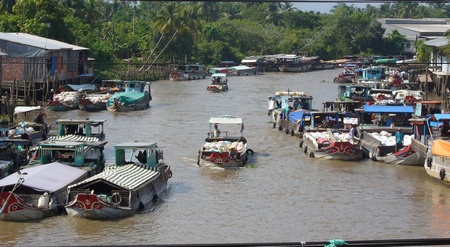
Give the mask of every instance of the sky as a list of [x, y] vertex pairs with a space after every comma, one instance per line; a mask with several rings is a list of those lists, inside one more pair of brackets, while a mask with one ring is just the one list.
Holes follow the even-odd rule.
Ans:
[[[302, 11], [311, 11], [325, 13], [330, 13], [330, 10], [338, 3], [321, 3], [317, 1], [317, 2], [312, 3], [308, 2], [294, 3], [294, 6], [298, 9]], [[373, 4], [367, 3], [345, 3], [348, 5], [353, 5], [358, 8], [365, 8], [367, 4], [373, 5], [374, 6], [378, 7], [381, 5], [378, 3], [371, 3]]]

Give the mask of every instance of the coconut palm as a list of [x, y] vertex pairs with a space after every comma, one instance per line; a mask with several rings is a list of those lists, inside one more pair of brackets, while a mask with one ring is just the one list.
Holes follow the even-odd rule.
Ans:
[[[198, 30], [200, 27], [198, 20], [199, 7], [195, 5], [181, 5], [177, 3], [172, 2], [165, 4], [165, 5], [157, 15], [155, 18], [154, 27], [160, 31], [161, 35], [155, 47], [158, 47], [161, 42], [166, 35], [171, 35], [170, 38], [151, 64], [146, 70], [149, 70], [162, 54], [173, 40], [178, 34], [183, 34], [187, 30], [193, 31]], [[156, 49], [153, 49], [151, 53], [140, 70], [144, 70], [145, 65], [147, 65], [153, 54]]]
[[16, 4], [17, 0], [0, 0], [0, 13], [4, 14], [5, 13], [12, 13], [12, 9], [15, 4]]

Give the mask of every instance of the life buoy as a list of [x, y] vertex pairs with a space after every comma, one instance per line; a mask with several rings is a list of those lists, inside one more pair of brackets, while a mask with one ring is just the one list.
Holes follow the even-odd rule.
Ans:
[[439, 172], [440, 179], [443, 180], [445, 179], [446, 174], [445, 169], [442, 168]]
[[433, 161], [432, 157], [428, 157], [427, 160], [427, 167], [430, 168], [432, 167], [432, 161]]
[[111, 196], [111, 202], [115, 205], [119, 205], [121, 202], [122, 201], [122, 197], [120, 193], [118, 192], [114, 192]]

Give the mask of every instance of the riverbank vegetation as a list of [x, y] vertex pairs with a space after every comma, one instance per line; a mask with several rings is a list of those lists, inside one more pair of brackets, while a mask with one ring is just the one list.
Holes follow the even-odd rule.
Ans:
[[90, 48], [92, 57], [96, 59], [96, 68], [105, 78], [117, 78], [124, 75], [120, 73], [146, 73], [159, 64], [193, 62], [205, 64], [216, 64], [222, 60], [241, 61], [245, 56], [285, 53], [296, 53], [308, 56], [319, 56], [324, 59], [333, 59], [352, 54], [368, 55], [379, 54], [400, 54], [405, 37], [396, 32], [384, 36], [384, 30], [376, 18], [450, 18], [450, 5], [444, 1], [426, 4], [404, 1], [383, 4], [378, 7], [367, 5], [365, 9], [341, 3], [336, 5], [330, 13], [303, 12], [297, 9], [289, 2], [244, 2], [172, 2], [84, 0], [11, 0], [0, 2], [0, 32], [24, 32]]

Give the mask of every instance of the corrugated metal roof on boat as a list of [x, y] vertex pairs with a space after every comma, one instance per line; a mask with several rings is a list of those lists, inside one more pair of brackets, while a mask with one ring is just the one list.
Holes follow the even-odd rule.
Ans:
[[115, 166], [109, 166], [105, 168], [103, 172], [102, 172], [79, 183], [69, 186], [69, 188], [72, 188], [98, 180], [102, 180], [107, 181], [128, 190], [135, 190], [146, 184], [159, 176], [159, 172], [152, 170], [153, 168], [142, 165], [134, 164], [125, 164], [127, 165]]
[[[37, 191], [54, 192], [66, 187], [69, 184], [82, 177], [86, 175], [87, 171], [75, 167], [69, 166], [58, 162], [49, 163], [49, 164], [33, 166], [22, 169], [21, 172], [26, 175], [24, 176], [25, 180], [21, 186], [31, 188]], [[15, 185], [17, 183], [18, 179], [17, 173], [14, 173], [0, 180], [0, 187], [11, 186]]]
[[8, 33], [0, 32], [0, 40], [6, 40], [12, 42], [39, 48], [47, 50], [61, 50], [65, 49], [74, 50], [89, 50], [89, 48], [82, 47], [62, 42], [55, 40], [42, 37], [34, 35], [23, 33]]
[[77, 135], [70, 134], [72, 135], [56, 136], [52, 136], [48, 137], [48, 140], [51, 141], [58, 141], [83, 142], [96, 142], [100, 141], [99, 138], [95, 137], [89, 137]]

